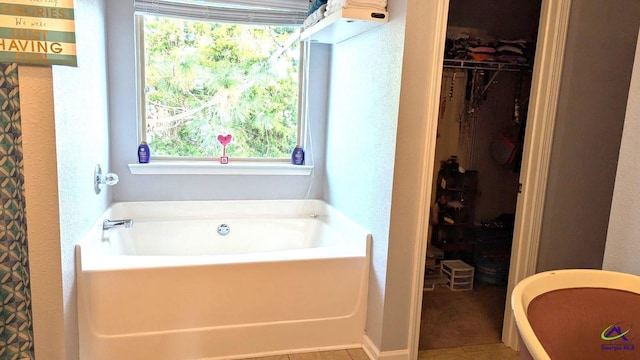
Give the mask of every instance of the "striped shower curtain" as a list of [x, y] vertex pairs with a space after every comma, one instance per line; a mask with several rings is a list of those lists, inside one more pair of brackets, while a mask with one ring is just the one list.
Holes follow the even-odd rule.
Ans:
[[0, 228], [0, 360], [18, 360], [35, 359], [33, 337], [27, 240], [26, 233], [23, 157], [17, 64], [0, 64]]

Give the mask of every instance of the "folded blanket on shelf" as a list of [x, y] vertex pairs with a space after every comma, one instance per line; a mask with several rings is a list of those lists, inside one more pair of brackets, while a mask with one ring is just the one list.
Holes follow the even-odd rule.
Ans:
[[323, 4], [311, 14], [307, 17], [303, 23], [303, 28], [307, 28], [315, 24], [324, 18], [325, 11], [326, 7], [326, 4]]
[[311, 15], [315, 12], [323, 5], [327, 4], [327, 1], [329, 0], [314, 0], [311, 5], [308, 11], [307, 16], [309, 16]]
[[499, 45], [496, 50], [499, 52], [506, 52], [516, 54], [520, 54], [520, 55], [524, 54], [523, 48], [517, 46], [505, 45]]
[[458, 36], [455, 39], [447, 37], [445, 45], [445, 59], [484, 61], [494, 61], [494, 54], [496, 53], [496, 49], [493, 43], [479, 38], [471, 38], [463, 34]]
[[483, 53], [492, 54], [496, 52], [496, 50], [494, 47], [486, 45], [481, 45], [479, 46], [470, 46], [468, 47], [468, 51], [475, 53]]
[[467, 59], [467, 49], [469, 46], [469, 41], [468, 37], [462, 37], [455, 39], [446, 38], [445, 51], [445, 58], [448, 59], [464, 60]]
[[528, 62], [527, 49], [528, 42], [524, 39], [520, 39], [510, 40], [500, 39], [496, 47], [497, 52], [496, 55], [496, 60], [500, 62], [505, 62], [515, 64], [525, 64]]
[[386, 11], [387, 0], [328, 0], [326, 10], [325, 16], [330, 14], [343, 8], [351, 8], [370, 9], [380, 11]]
[[523, 64], [523, 65], [528, 63], [528, 61], [527, 57], [520, 55], [514, 55], [500, 54], [495, 56], [495, 60], [499, 62], [509, 63], [514, 64]]
[[494, 61], [495, 59], [494, 55], [486, 53], [480, 53], [468, 52], [467, 54], [472, 60], [477, 61]]
[[527, 41], [523, 39], [519, 39], [511, 40], [500, 39], [499, 42], [499, 43], [503, 44], [507, 44], [517, 46], [525, 47], [527, 43]]

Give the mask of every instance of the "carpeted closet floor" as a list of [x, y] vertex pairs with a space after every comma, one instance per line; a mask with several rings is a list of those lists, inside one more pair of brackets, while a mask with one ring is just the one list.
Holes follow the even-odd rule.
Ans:
[[475, 282], [473, 290], [465, 291], [451, 291], [447, 286], [437, 286], [433, 291], [424, 291], [419, 346], [419, 350], [436, 349], [496, 343], [501, 343], [501, 336], [506, 294], [506, 286], [499, 286]]

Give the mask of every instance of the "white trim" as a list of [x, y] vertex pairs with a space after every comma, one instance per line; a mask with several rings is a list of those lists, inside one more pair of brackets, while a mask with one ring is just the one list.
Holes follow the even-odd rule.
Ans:
[[[135, 54], [136, 64], [135, 68], [136, 76], [136, 91], [137, 95], [136, 102], [137, 135], [138, 143], [142, 141], [150, 141], [147, 136], [147, 116], [146, 83], [145, 42], [144, 28], [145, 16], [140, 13], [134, 14], [135, 45]], [[305, 44], [300, 42], [300, 50], [298, 72], [298, 96], [297, 107], [298, 111], [297, 116], [296, 137], [297, 145], [312, 141], [301, 137], [302, 133], [302, 127], [307, 126], [308, 116], [303, 116], [301, 112], [302, 107], [302, 93], [307, 97], [308, 86], [303, 84], [303, 72], [308, 72], [309, 58], [304, 56], [305, 52]], [[299, 36], [292, 36], [288, 38], [287, 46], [293, 44], [298, 40]], [[138, 0], [139, 3], [149, 3], [149, 1], [143, 0]], [[174, 6], [178, 6], [181, 0], [176, 0]], [[252, 23], [254, 21], [247, 21], [244, 25]], [[194, 6], [207, 6], [205, 2], [200, 5]], [[167, 4], [175, 1], [168, 0]], [[163, 158], [170, 159], [170, 155]], [[250, 3], [254, 0], [245, 0]], [[198, 158], [196, 155], [189, 158]], [[287, 6], [283, 2], [282, 6]], [[305, 102], [304, 107], [308, 106]], [[264, 159], [268, 161], [269, 157]], [[257, 4], [261, 2], [256, 1]]]
[[217, 160], [207, 161], [155, 161], [145, 164], [128, 164], [131, 174], [138, 175], [290, 175], [307, 176], [311, 174], [313, 167], [312, 165], [295, 165], [283, 163], [249, 162], [235, 162], [231, 158], [228, 164], [220, 164]]
[[[527, 128], [520, 181], [524, 186], [518, 200], [511, 264], [507, 294], [511, 294], [513, 288], [518, 281], [534, 273], [536, 268], [544, 202], [559, 90], [571, 0], [543, 0], [541, 6], [540, 22], [536, 58], [534, 67], [529, 116], [529, 128]], [[423, 290], [421, 281], [424, 271], [427, 235], [417, 241], [414, 262], [413, 292], [411, 301], [409, 337], [410, 358], [416, 360], [419, 346], [420, 316]], [[513, 350], [518, 348], [517, 330], [508, 301], [506, 301], [502, 341]], [[438, 11], [434, 16], [436, 22], [448, 19], [448, 0], [438, 0]], [[434, 65], [434, 61], [442, 62], [443, 55], [435, 53], [430, 59], [424, 59], [431, 66], [440, 66], [440, 63]], [[430, 192], [431, 180], [422, 182], [424, 187], [423, 192]], [[423, 199], [423, 211], [428, 214], [430, 202]], [[439, 79], [433, 79], [426, 87], [430, 89]], [[423, 220], [418, 226], [418, 230], [422, 231], [425, 225]], [[431, 147], [425, 147], [425, 152], [432, 152]], [[425, 163], [432, 160], [422, 158]], [[444, 32], [440, 37], [444, 39]], [[424, 139], [428, 142], [433, 140]]]
[[[432, 6], [437, 9], [433, 14], [434, 19], [430, 22], [434, 28], [435, 35], [434, 39], [440, 39], [436, 44], [437, 50], [433, 52], [431, 58], [424, 58], [425, 65], [435, 69], [434, 75], [429, 77], [429, 81], [425, 86], [425, 107], [430, 115], [427, 119], [427, 130], [424, 134], [422, 153], [419, 158], [423, 166], [421, 175], [423, 187], [420, 191], [421, 211], [418, 221], [416, 232], [417, 237], [414, 242], [415, 246], [413, 262], [417, 268], [414, 268], [414, 277], [412, 281], [412, 291], [409, 317], [408, 350], [410, 359], [417, 359], [419, 343], [425, 266], [429, 227], [428, 221], [430, 210], [431, 194], [435, 152], [435, 136], [437, 132], [439, 104], [443, 67], [444, 53], [449, 7], [449, 0], [439, 0]], [[435, 121], [428, 121], [429, 119], [435, 119]]]
[[380, 355], [380, 351], [379, 350], [372, 341], [367, 335], [363, 336], [362, 346], [363, 350], [371, 360], [376, 360], [378, 359]]
[[410, 350], [408, 349], [389, 351], [385, 351], [381, 352], [375, 345], [367, 335], [364, 335], [362, 347], [367, 356], [372, 360], [405, 360], [414, 359], [418, 357], [410, 357]]
[[408, 360], [410, 359], [409, 354], [409, 349], [405, 349], [403, 350], [389, 351], [385, 351], [380, 353], [379, 360]]
[[571, 0], [543, 0], [542, 4], [536, 56], [534, 66], [528, 124], [526, 133], [520, 179], [522, 190], [517, 202], [516, 217], [512, 249], [510, 269], [504, 315], [502, 341], [513, 350], [518, 350], [518, 334], [509, 299], [515, 285], [521, 280], [535, 273], [537, 264], [547, 182], [562, 71], [571, 4]]

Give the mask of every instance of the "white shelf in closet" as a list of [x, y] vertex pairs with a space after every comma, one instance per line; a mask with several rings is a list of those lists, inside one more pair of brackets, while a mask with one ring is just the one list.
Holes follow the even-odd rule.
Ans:
[[303, 41], [307, 41], [330, 44], [336, 44], [379, 26], [387, 23], [389, 17], [388, 12], [368, 9], [343, 8], [326, 17], [302, 32], [301, 37]]

